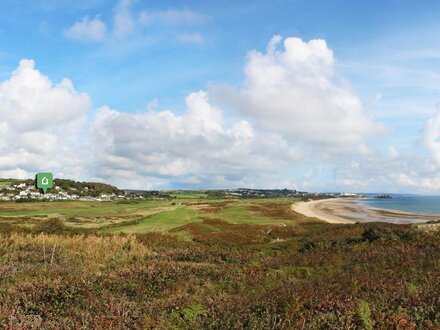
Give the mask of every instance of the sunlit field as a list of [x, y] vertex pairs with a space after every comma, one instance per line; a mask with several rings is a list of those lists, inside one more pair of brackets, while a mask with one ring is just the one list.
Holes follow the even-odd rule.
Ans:
[[199, 197], [156, 201], [94, 203], [90, 202], [0, 203], [0, 282], [0, 319], [3, 327], [18, 328], [129, 328], [190, 329], [260, 329], [269, 328], [290, 329], [347, 328], [362, 329], [385, 328], [414, 329], [437, 329], [440, 324], [440, 238], [438, 231], [424, 230], [410, 226], [383, 224], [332, 225], [294, 213], [290, 207], [294, 199], [207, 199]]
[[294, 199], [265, 200], [259, 199], [239, 200], [204, 199], [196, 197], [167, 200], [103, 202], [76, 202], [14, 203], [0, 203], [0, 224], [7, 226], [32, 229], [50, 219], [61, 220], [66, 228], [82, 230], [90, 229], [102, 233], [132, 233], [141, 234], [156, 231], [165, 233], [182, 226], [196, 222], [200, 223], [211, 219], [222, 220], [232, 224], [251, 224], [285, 226], [287, 221], [290, 225], [298, 224], [300, 220], [298, 216], [294, 217], [290, 214], [280, 214], [288, 212], [289, 206], [293, 203]]

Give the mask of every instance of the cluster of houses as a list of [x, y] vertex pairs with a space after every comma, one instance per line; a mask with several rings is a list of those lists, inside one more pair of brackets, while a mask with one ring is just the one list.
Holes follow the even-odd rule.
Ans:
[[[143, 191], [127, 190], [123, 191], [113, 187], [114, 189], [107, 189], [107, 193], [97, 190], [92, 193], [87, 186], [62, 185], [63, 188], [56, 185], [45, 194], [35, 187], [30, 179], [24, 182], [17, 181], [9, 182], [2, 182], [0, 185], [0, 201], [25, 201], [40, 200], [63, 201], [71, 200], [88, 201], [105, 201], [135, 199], [171, 199], [171, 196], [165, 192], [157, 191]], [[362, 195], [350, 193], [338, 193], [316, 194], [301, 191], [286, 189], [254, 189], [240, 188], [238, 189], [212, 190], [207, 191], [208, 197], [215, 198], [233, 197], [238, 198], [244, 198], [261, 197], [265, 198], [282, 197], [303, 197], [312, 198], [315, 196], [322, 198], [323, 195], [330, 197], [359, 197]]]
[[236, 189], [214, 190], [208, 191], [208, 195], [226, 196], [237, 197], [290, 197], [305, 196], [309, 193], [300, 191], [288, 189], [257, 189], [241, 188]]
[[262, 197], [263, 198], [292, 197], [319, 198], [327, 197], [331, 197], [356, 198], [363, 197], [363, 195], [352, 193], [314, 193], [308, 192], [289, 189], [259, 189], [240, 188], [236, 189], [214, 190], [207, 191], [208, 196], [225, 197], [248, 198]]
[[0, 201], [41, 200], [56, 200], [60, 201], [64, 200], [97, 201], [108, 201], [121, 197], [113, 193], [109, 194], [102, 194], [98, 196], [84, 196], [79, 194], [75, 188], [70, 188], [68, 192], [56, 186], [52, 189], [48, 193], [44, 194], [38, 189], [34, 185], [28, 184], [25, 182], [18, 183], [2, 184], [0, 187]]

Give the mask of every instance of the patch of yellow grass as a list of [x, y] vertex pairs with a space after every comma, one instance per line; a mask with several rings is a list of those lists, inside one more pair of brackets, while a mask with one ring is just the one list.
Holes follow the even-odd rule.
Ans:
[[3, 260], [9, 263], [13, 263], [21, 267], [25, 267], [31, 264], [46, 268], [50, 268], [54, 267], [75, 272], [99, 271], [100, 269], [116, 263], [142, 259], [152, 255], [150, 249], [136, 239], [135, 235], [119, 236], [115, 236], [77, 235], [73, 236], [40, 234], [38, 235], [14, 233], [10, 235], [0, 235], [0, 251], [3, 256]]

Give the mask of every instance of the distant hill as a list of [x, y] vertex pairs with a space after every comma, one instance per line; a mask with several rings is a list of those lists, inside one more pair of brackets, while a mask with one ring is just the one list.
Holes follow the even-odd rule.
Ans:
[[94, 182], [80, 182], [72, 180], [66, 179], [54, 179], [54, 186], [57, 186], [61, 189], [66, 191], [71, 190], [75, 190], [80, 195], [85, 195], [95, 197], [99, 196], [102, 194], [114, 194], [118, 195], [120, 194], [124, 194], [124, 192], [116, 187], [109, 184]]
[[[66, 179], [55, 178], [53, 188], [49, 191], [50, 193], [63, 192], [74, 195], [96, 197], [103, 195], [124, 195], [125, 192], [112, 185], [98, 182], [82, 182]], [[24, 180], [16, 179], [0, 179], [0, 192], [18, 192], [24, 189], [31, 190], [35, 190], [35, 179], [29, 179]]]

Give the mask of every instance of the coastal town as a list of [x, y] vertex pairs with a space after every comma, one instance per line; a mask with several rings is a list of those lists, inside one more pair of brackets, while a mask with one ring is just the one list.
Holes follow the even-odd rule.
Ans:
[[360, 197], [361, 195], [350, 193], [313, 193], [289, 189], [252, 189], [246, 188], [211, 190], [168, 190], [164, 191], [154, 190], [122, 190], [108, 184], [89, 182], [79, 182], [71, 180], [61, 179], [56, 179], [53, 187], [45, 194], [35, 186], [35, 181], [31, 179], [24, 180], [0, 179], [0, 201], [14, 201], [18, 202], [31, 201], [67, 201], [71, 200], [86, 201], [95, 201], [102, 202], [116, 200], [157, 199], [172, 199], [181, 194], [196, 196], [198, 194], [203, 193], [204, 197], [213, 198], [272, 198], [287, 197], [309, 199], [340, 197]]
[[34, 180], [28, 180], [0, 180], [0, 201], [65, 201], [69, 200], [90, 201], [107, 201], [132, 198], [131, 194], [118, 189], [110, 185], [99, 183], [83, 183], [70, 180], [57, 179], [53, 189], [44, 194], [40, 189], [36, 188]]

